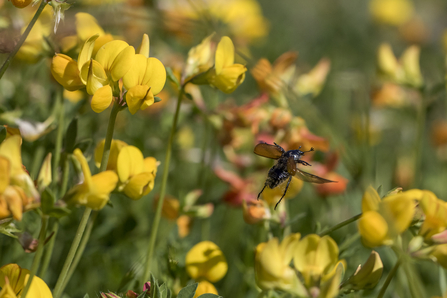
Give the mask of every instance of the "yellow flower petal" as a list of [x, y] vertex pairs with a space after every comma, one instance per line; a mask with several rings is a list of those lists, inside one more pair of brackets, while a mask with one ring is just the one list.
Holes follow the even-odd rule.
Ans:
[[157, 95], [162, 90], [165, 84], [166, 80], [166, 71], [164, 65], [157, 59], [152, 57], [147, 59], [147, 64], [145, 74], [141, 84], [150, 86], [152, 94]]
[[91, 189], [93, 187], [92, 180], [91, 181], [92, 177], [91, 172], [89, 168], [88, 163], [81, 150], [77, 148], [76, 148], [73, 153], [76, 158], [79, 162], [81, 166], [84, 178], [84, 182], [86, 185], [88, 189]]
[[134, 65], [126, 74], [123, 78], [123, 83], [126, 89], [130, 89], [138, 85], [148, 85], [146, 84], [142, 84], [145, 73], [146, 72], [148, 59], [143, 55], [139, 54], [136, 54], [134, 59]]
[[105, 171], [92, 176], [92, 182], [95, 187], [95, 191], [100, 194], [107, 194], [107, 195], [114, 190], [118, 181], [118, 176], [112, 171]]
[[381, 201], [380, 197], [376, 190], [371, 186], [369, 186], [365, 192], [362, 198], [362, 212], [364, 213], [368, 211], [373, 211], [378, 210], [378, 206]]
[[111, 72], [112, 78], [114, 81], [118, 81], [119, 79], [123, 78], [125, 74], [129, 71], [130, 68], [134, 66], [135, 50], [132, 46], [129, 46], [120, 52], [114, 61], [111, 67]]
[[[126, 95], [126, 100], [130, 114], [134, 114], [141, 108], [146, 97], [147, 96], [149, 95], [149, 100], [150, 98], [150, 94], [152, 94], [150, 91], [149, 87], [146, 85], [138, 85], [133, 87], [129, 90], [128, 91]], [[153, 94], [152, 96], [152, 101], [153, 99]]]
[[216, 74], [219, 75], [225, 67], [231, 66], [234, 62], [234, 46], [230, 38], [226, 36], [223, 36], [217, 46], [215, 57], [215, 64]]
[[92, 59], [84, 64], [81, 70], [80, 76], [82, 81], [86, 84], [86, 90], [89, 95], [94, 95], [97, 90], [102, 87], [108, 84], [108, 80], [107, 75], [100, 63]]
[[112, 102], [113, 98], [112, 90], [110, 86], [106, 84], [106, 86], [99, 88], [95, 93], [92, 98], [91, 105], [93, 111], [97, 113], [99, 113], [103, 111], [109, 107]]
[[99, 37], [98, 38], [95, 42], [92, 54], [92, 57], [95, 57], [99, 49], [104, 45], [109, 42], [113, 41], [114, 39], [112, 35], [110, 34], [106, 34]]
[[154, 96], [150, 88], [147, 93], [145, 98], [143, 100], [140, 107], [141, 110], [145, 110], [145, 109], [153, 104], [154, 104], [155, 100]]
[[149, 58], [150, 48], [150, 42], [149, 38], [147, 34], [144, 34], [142, 40], [142, 41], [139, 47], [136, 52], [138, 53], [136, 54], [140, 54], [146, 57], [147, 58]]
[[79, 71], [77, 63], [73, 59], [68, 56], [61, 54], [56, 54], [52, 60], [51, 68], [51, 72], [56, 81], [69, 91], [74, 91], [83, 88], [85, 84], [81, 80]]
[[133, 146], [125, 146], [120, 152], [118, 156], [117, 163], [117, 170], [120, 181], [123, 182], [127, 181], [131, 177], [142, 172], [143, 172], [144, 162], [144, 158], [142, 153], [137, 147]]
[[10, 160], [3, 156], [0, 156], [0, 195], [3, 193], [8, 186], [10, 182]]
[[93, 35], [86, 40], [83, 45], [80, 52], [79, 52], [77, 64], [78, 65], [78, 69], [80, 72], [85, 63], [89, 61], [91, 59], [95, 41], [99, 36], [97, 35]]
[[83, 41], [87, 39], [93, 35], [96, 35], [101, 36], [105, 34], [103, 29], [98, 25], [96, 18], [91, 15], [87, 13], [80, 12], [75, 14], [76, 22], [75, 20], [77, 34], [79, 39]]
[[120, 79], [133, 67], [135, 55], [135, 49], [127, 44], [125, 41], [115, 40], [107, 43], [99, 49], [96, 55], [95, 59], [102, 65], [106, 72], [110, 72], [113, 81], [117, 81]]
[[388, 224], [389, 233], [390, 237], [393, 237], [400, 234], [408, 228], [413, 218], [416, 206], [412, 198], [408, 196], [404, 193], [399, 193], [399, 194], [388, 196], [384, 198], [380, 206], [379, 211]]
[[0, 157], [3, 157], [9, 160], [10, 164], [10, 174], [13, 178], [13, 176], [19, 175], [24, 173], [22, 166], [21, 150], [22, 138], [18, 135], [13, 135], [3, 141], [0, 145]]
[[144, 159], [144, 172], [149, 172], [154, 174], [154, 176], [157, 172], [157, 170], [159, 163], [154, 157], [148, 157]]
[[204, 294], [209, 294], [207, 293], [218, 295], [218, 292], [214, 285], [207, 281], [201, 281], [199, 283], [194, 296], [193, 298], [196, 298]]
[[16, 264], [7, 264], [0, 268], [0, 287], [4, 287], [5, 283], [5, 277], [7, 277], [10, 285], [15, 294], [18, 294], [24, 288], [25, 284], [25, 279], [27, 275], [29, 275], [30, 271], [26, 269], [22, 269], [21, 267]]
[[140, 173], [130, 178], [129, 182], [128, 182], [123, 190], [125, 194], [125, 195], [134, 200], [138, 200], [143, 196], [149, 193], [153, 188], [153, 185], [151, 188], [151, 182], [153, 182], [154, 178], [154, 174], [147, 172], [143, 172], [145, 173]]
[[222, 252], [217, 245], [210, 241], [202, 241], [191, 248], [187, 254], [185, 262], [187, 272], [190, 277], [197, 280], [198, 279], [203, 278], [211, 282], [216, 282], [223, 278], [226, 273], [228, 269], [228, 265], [225, 257]]
[[379, 213], [375, 211], [366, 211], [358, 221], [358, 228], [364, 244], [369, 247], [374, 247], [383, 245], [387, 239], [388, 227], [387, 223], [383, 217]]
[[[108, 170], [116, 171], [118, 155], [122, 148], [129, 145], [121, 140], [117, 140], [113, 139], [111, 145], [109, 154], [109, 158], [108, 162], [107, 169]], [[102, 157], [104, 149], [105, 139], [104, 139], [98, 143], [95, 149], [94, 155], [95, 163], [96, 167], [100, 167], [102, 159]]]

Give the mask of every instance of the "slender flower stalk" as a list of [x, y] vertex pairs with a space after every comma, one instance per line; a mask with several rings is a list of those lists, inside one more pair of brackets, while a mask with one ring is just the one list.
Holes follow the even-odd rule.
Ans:
[[320, 237], [322, 237], [331, 233], [334, 231], [339, 229], [359, 219], [362, 215], [362, 213], [359, 214], [354, 216], [353, 217], [346, 220], [320, 233], [319, 234]]
[[177, 125], [182, 98], [184, 94], [184, 90], [185, 84], [180, 88], [179, 92], [176, 109], [171, 130], [167, 148], [165, 160], [159, 200], [157, 206], [156, 212], [151, 229], [151, 231], [148, 249], [146, 262], [143, 274], [141, 279], [142, 283], [146, 282], [149, 278], [152, 261], [159, 223], [160, 221], [162, 208], [165, 195], [167, 182], [169, 171], [169, 167], [171, 156], [172, 150], [172, 146]]
[[[55, 145], [52, 174], [53, 174], [53, 185], [57, 185], [59, 178], [59, 173], [58, 168], [60, 160], [62, 146], [64, 130], [64, 122], [65, 114], [64, 105], [63, 92], [63, 88], [60, 88], [57, 93], [56, 103], [58, 112], [59, 113], [57, 135]], [[56, 191], [56, 197], [58, 197], [58, 193]]]
[[400, 258], [393, 267], [391, 271], [389, 273], [377, 297], [378, 298], [382, 298], [384, 295], [391, 281], [395, 275], [397, 271], [397, 270], [402, 262]]
[[[66, 259], [61, 273], [57, 281], [54, 291], [54, 298], [58, 298], [62, 295], [63, 291], [71, 276], [79, 260], [74, 262], [75, 256], [78, 260], [81, 258], [83, 251], [89, 238], [92, 226], [88, 228], [86, 234], [86, 228], [92, 209], [88, 207], [86, 207], [71, 247]], [[120, 110], [120, 106], [115, 100], [110, 116], [106, 136], [100, 170], [101, 172], [105, 170], [107, 166], [116, 118], [118, 113]], [[85, 238], [81, 246], [80, 247], [81, 239]], [[72, 266], [73, 270], [69, 273]]]
[[21, 297], [26, 298], [26, 295], [31, 285], [33, 278], [36, 274], [39, 267], [43, 251], [46, 235], [47, 224], [48, 218], [47, 216], [43, 215], [42, 218], [41, 228], [39, 236], [39, 241], [37, 250], [33, 260], [32, 266], [31, 268], [29, 277], [26, 285], [21, 295]]
[[52, 232], [52, 235], [46, 246], [47, 246], [45, 252], [40, 270], [39, 275], [43, 280], [44, 278], [50, 262], [54, 246], [55, 240], [57, 236], [59, 225], [58, 221], [55, 221], [51, 230], [50, 234], [50, 236]]
[[14, 48], [5, 61], [0, 69], [0, 80], [9, 66], [11, 64], [12, 60], [19, 50], [25, 41], [34, 25], [45, 7], [47, 5], [47, 1], [46, 0], [42, 0], [34, 16], [28, 25], [28, 26], [22, 35], [20, 39]]

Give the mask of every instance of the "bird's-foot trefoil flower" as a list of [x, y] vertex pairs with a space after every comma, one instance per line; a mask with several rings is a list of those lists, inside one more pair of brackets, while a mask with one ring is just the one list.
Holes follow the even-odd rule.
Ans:
[[111, 193], [115, 188], [118, 181], [118, 177], [114, 171], [105, 171], [92, 176], [87, 162], [80, 149], [75, 149], [74, 154], [81, 166], [84, 179], [82, 183], [76, 185], [68, 191], [65, 200], [69, 203], [86, 206], [94, 210], [101, 210], [107, 203]]
[[186, 255], [185, 264], [188, 275], [195, 280], [206, 280], [210, 282], [216, 282], [222, 279], [225, 275], [228, 269], [228, 265], [224, 254], [216, 244], [210, 241], [202, 241], [191, 248]]

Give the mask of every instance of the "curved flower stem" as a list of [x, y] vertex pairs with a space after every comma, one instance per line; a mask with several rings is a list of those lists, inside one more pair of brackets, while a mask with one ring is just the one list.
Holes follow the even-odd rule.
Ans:
[[45, 242], [48, 217], [44, 215], [42, 217], [42, 222], [39, 237], [39, 241], [36, 253], [33, 260], [32, 266], [30, 271], [31, 271], [26, 285], [21, 295], [21, 297], [26, 298], [26, 295], [31, 285], [33, 278], [36, 274], [40, 264], [41, 258], [43, 253], [43, 249]]
[[149, 244], [147, 254], [146, 262], [144, 270], [142, 277], [141, 284], [144, 284], [149, 278], [151, 266], [154, 250], [161, 214], [163, 204], [166, 191], [166, 188], [169, 171], [169, 167], [172, 150], [172, 146], [174, 137], [176, 130], [182, 98], [184, 93], [184, 84], [179, 91], [176, 110], [174, 116], [167, 148], [166, 153], [163, 172], [160, 194], [155, 215], [151, 229]]
[[34, 16], [28, 25], [28, 26], [15, 46], [13, 50], [9, 55], [5, 61], [0, 69], [0, 80], [9, 66], [13, 58], [17, 53], [20, 48], [23, 44], [28, 36], [32, 28], [47, 4], [47, 0], [42, 0]]
[[399, 259], [398, 260], [389, 273], [377, 297], [378, 298], [382, 298], [384, 295], [391, 281], [395, 275], [397, 271], [397, 270], [402, 262], [402, 261], [403, 260]]
[[57, 234], [59, 226], [59, 221], [55, 221], [51, 231], [50, 234], [53, 233], [53, 234], [47, 245], [43, 259], [42, 265], [40, 269], [39, 276], [43, 279], [44, 279], [49, 263], [50, 262], [54, 246], [55, 241]]
[[346, 220], [320, 233], [319, 234], [320, 237], [327, 235], [333, 232], [334, 231], [339, 229], [359, 219], [362, 215], [362, 213], [359, 214], [354, 216], [353, 217]]
[[62, 291], [64, 290], [68, 282], [76, 269], [77, 266], [80, 260], [85, 249], [87, 243], [91, 234], [92, 229], [95, 221], [99, 212], [95, 211], [94, 210], [93, 214], [88, 223], [83, 237], [80, 243], [80, 244], [73, 261], [68, 272], [66, 280], [63, 286], [62, 287]]
[[101, 172], [106, 170], [108, 162], [113, 135], [115, 123], [117, 115], [120, 110], [120, 105], [116, 102], [115, 102], [112, 109], [109, 120], [106, 136], [103, 153], [101, 163], [100, 169], [99, 171]]

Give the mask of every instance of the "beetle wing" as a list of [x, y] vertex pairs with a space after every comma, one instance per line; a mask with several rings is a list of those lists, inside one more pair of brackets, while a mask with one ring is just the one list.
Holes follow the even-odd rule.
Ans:
[[323, 178], [320, 177], [303, 171], [297, 168], [296, 169], [296, 175], [295, 175], [297, 178], [306, 182], [308, 182], [320, 184], [329, 183], [333, 182], [337, 183], [339, 181], [334, 181]]
[[287, 160], [287, 170], [289, 174], [293, 176], [295, 175], [297, 171], [297, 167], [293, 156], [290, 156]]
[[274, 159], [277, 159], [281, 157], [283, 153], [280, 148], [282, 148], [278, 146], [265, 143], [260, 143], [256, 145], [254, 149], [254, 153], [263, 157]]

